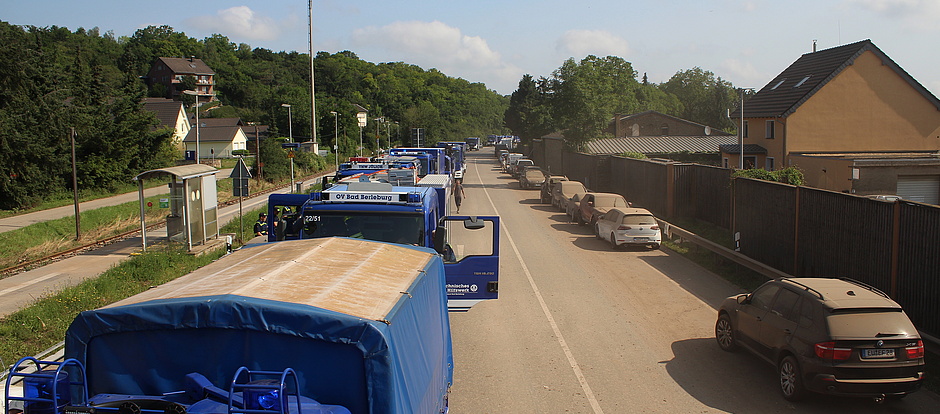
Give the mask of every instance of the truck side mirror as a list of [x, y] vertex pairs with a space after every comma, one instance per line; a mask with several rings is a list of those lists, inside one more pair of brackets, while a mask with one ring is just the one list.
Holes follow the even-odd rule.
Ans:
[[481, 229], [485, 227], [485, 221], [481, 220], [476, 217], [471, 217], [468, 219], [464, 220], [464, 228], [471, 230], [476, 230]]
[[446, 227], [440, 224], [432, 234], [433, 244], [435, 251], [442, 255], [446, 253]]

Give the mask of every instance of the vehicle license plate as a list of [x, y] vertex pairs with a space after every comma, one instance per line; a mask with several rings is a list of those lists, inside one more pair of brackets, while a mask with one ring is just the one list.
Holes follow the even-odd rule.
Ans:
[[646, 237], [634, 237], [633, 241], [636, 242], [647, 242], [649, 239]]
[[890, 359], [895, 357], [895, 349], [887, 349], [880, 348], [876, 349], [862, 349], [862, 358], [869, 359]]

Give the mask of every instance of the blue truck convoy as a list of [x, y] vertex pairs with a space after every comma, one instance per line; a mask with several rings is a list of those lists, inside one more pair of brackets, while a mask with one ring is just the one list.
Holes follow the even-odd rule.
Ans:
[[15, 364], [6, 381], [4, 400], [7, 413], [40, 414], [232, 414], [327, 414], [446, 413], [454, 366], [449, 319], [444, 292], [445, 266], [440, 255], [428, 248], [346, 238], [326, 238], [261, 244], [239, 250], [189, 274], [103, 308], [81, 312], [66, 331], [64, 360], [57, 362], [24, 358]]
[[499, 246], [499, 216], [450, 216], [452, 180], [449, 175], [429, 174], [420, 179], [413, 178], [405, 185], [394, 185], [388, 181], [391, 176], [414, 174], [414, 170], [390, 169], [349, 177], [326, 189], [308, 194], [273, 194], [269, 196], [268, 205], [269, 234], [268, 241], [294, 240], [340, 236], [434, 248], [445, 258], [446, 288], [450, 310], [463, 311], [482, 301], [498, 298]]

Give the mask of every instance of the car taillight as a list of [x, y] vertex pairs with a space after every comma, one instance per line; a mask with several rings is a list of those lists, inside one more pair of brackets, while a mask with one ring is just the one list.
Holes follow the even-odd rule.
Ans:
[[618, 230], [631, 230], [632, 228], [633, 227], [622, 225], [618, 227]]
[[649, 228], [652, 230], [659, 230], [659, 226], [658, 225], [654, 225]]
[[924, 358], [925, 354], [925, 350], [924, 345], [922, 340], [918, 340], [917, 345], [913, 347], [909, 347], [905, 348], [907, 355], [908, 360], [915, 359]]
[[815, 352], [816, 356], [824, 360], [837, 361], [845, 360], [849, 358], [851, 354], [851, 348], [835, 348], [835, 342], [824, 342], [815, 344]]

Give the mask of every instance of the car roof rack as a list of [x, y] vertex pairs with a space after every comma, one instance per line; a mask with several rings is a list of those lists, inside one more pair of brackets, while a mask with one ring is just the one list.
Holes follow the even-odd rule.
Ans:
[[886, 293], [879, 289], [866, 283], [859, 281], [855, 279], [844, 277], [840, 277], [839, 279], [847, 282], [852, 283], [871, 291], [887, 299], [891, 299]]
[[790, 278], [781, 278], [781, 280], [784, 280], [790, 283], [797, 285], [801, 287], [805, 290], [814, 294], [821, 300], [825, 300], [825, 297], [818, 291], [802, 283], [796, 281]]

